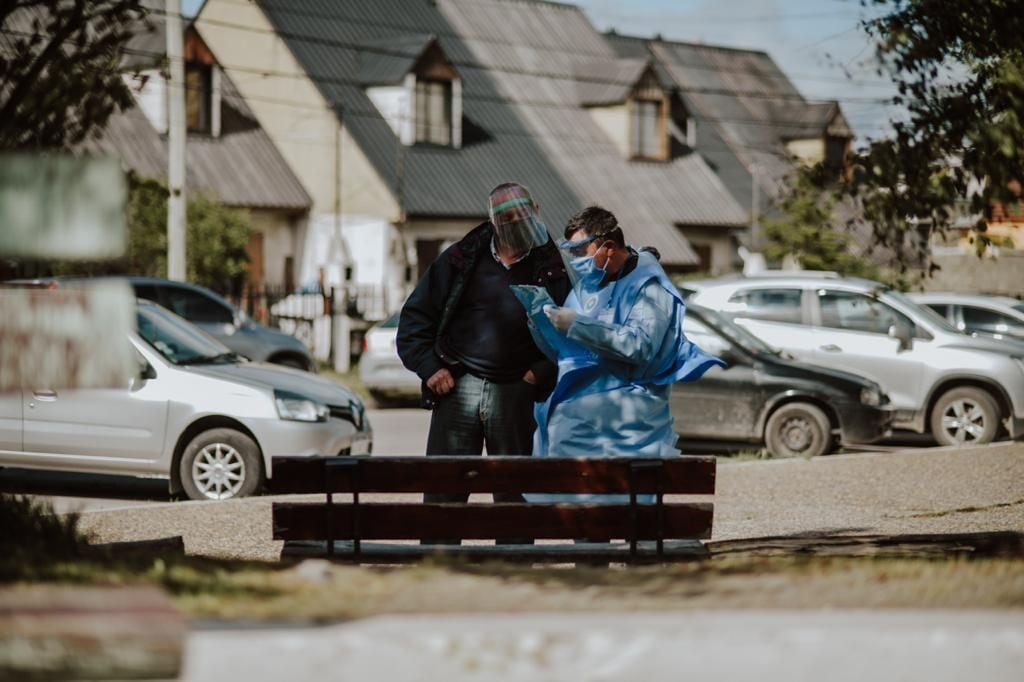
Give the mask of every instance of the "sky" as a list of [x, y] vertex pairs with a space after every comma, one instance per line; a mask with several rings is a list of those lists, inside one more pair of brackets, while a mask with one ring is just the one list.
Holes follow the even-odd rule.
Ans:
[[[805, 97], [811, 100], [838, 100], [860, 143], [884, 135], [894, 109], [885, 102], [895, 93], [891, 81], [876, 74], [873, 45], [858, 22], [867, 15], [858, 0], [574, 0], [573, 4], [580, 6], [600, 31], [614, 29], [620, 33], [648, 37], [658, 34], [667, 39], [763, 50], [773, 58]], [[181, 0], [184, 14], [195, 13], [203, 0]]]

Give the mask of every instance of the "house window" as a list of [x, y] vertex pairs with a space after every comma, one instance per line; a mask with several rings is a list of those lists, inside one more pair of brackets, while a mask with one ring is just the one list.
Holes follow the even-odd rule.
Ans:
[[662, 140], [663, 101], [659, 100], [633, 100], [631, 123], [632, 124], [631, 149], [633, 158], [650, 159], [662, 159], [664, 156]]
[[210, 133], [212, 129], [213, 78], [212, 67], [206, 64], [195, 63], [186, 65], [185, 80], [186, 98], [186, 124], [188, 132], [201, 133]]
[[452, 141], [452, 85], [449, 81], [426, 80], [417, 79], [415, 94], [415, 142], [420, 143], [450, 146]]

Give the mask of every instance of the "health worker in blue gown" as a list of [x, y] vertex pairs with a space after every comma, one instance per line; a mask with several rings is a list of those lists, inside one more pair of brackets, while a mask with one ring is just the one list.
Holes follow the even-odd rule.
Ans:
[[682, 331], [685, 308], [682, 297], [664, 272], [653, 249], [636, 250], [626, 245], [624, 234], [613, 213], [593, 205], [575, 214], [565, 229], [566, 242], [561, 245], [574, 286], [563, 306], [554, 305], [538, 288], [522, 287], [515, 293], [527, 309], [532, 333], [540, 348], [559, 365], [556, 386], [548, 400], [536, 406], [535, 456], [569, 456], [628, 455], [654, 457], [679, 454], [668, 399], [673, 382], [695, 380], [712, 366], [725, 364], [688, 341]]

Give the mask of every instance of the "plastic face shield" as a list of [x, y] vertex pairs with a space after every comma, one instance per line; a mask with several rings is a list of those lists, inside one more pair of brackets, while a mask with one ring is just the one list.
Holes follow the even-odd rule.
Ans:
[[547, 228], [536, 215], [534, 204], [529, 197], [515, 197], [490, 207], [490, 219], [495, 228], [494, 233], [495, 245], [499, 252], [516, 256], [526, 255], [531, 249], [544, 245], [549, 238]]

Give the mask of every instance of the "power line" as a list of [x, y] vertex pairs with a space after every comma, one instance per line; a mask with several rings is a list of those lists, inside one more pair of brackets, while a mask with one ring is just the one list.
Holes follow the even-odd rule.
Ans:
[[[296, 42], [409, 59], [409, 52], [383, 46], [355, 43], [281, 30], [271, 30], [209, 18], [201, 18], [197, 23], [278, 37]], [[575, 84], [579, 82], [604, 85], [631, 85], [617, 80], [583, 74], [509, 68], [498, 65], [490, 65], [475, 61], [449, 58], [451, 65], [490, 73], [494, 72], [564, 81]], [[803, 104], [815, 104], [798, 93], [792, 95], [780, 93], [775, 94], [756, 91], [745, 91], [727, 88], [679, 87], [680, 91], [685, 93], [736, 96], [779, 101], [791, 101]], [[331, 76], [315, 77], [310, 74], [287, 74], [303, 78], [309, 77], [318, 82], [334, 81], [338, 84], [345, 84], [361, 87], [365, 84], [353, 79], [347, 79]], [[879, 98], [843, 98], [843, 101], [875, 101]], [[484, 98], [477, 93], [467, 93], [464, 97], [475, 99]], [[611, 62], [618, 59], [613, 55], [605, 55]], [[162, 15], [167, 14], [156, 9], [153, 14]], [[545, 103], [535, 102], [541, 107]]]
[[[272, 11], [277, 14], [342, 22], [355, 25], [376, 27], [422, 35], [424, 27], [401, 23], [385, 22], [333, 12], [325, 12], [298, 8], [261, 0], [254, 2], [250, 0], [219, 0], [225, 3]], [[512, 47], [524, 47], [578, 57], [592, 57], [604, 59], [613, 59], [622, 58], [613, 53], [573, 50], [530, 42], [528, 35], [524, 35], [520, 41], [505, 40], [491, 36], [479, 36], [453, 31], [445, 31], [432, 27], [431, 35], [454, 38], [463, 41], [474, 41], [485, 42], [490, 45], [504, 45]], [[645, 42], [654, 41], [664, 44], [698, 48], [720, 49], [720, 46], [626, 35], [617, 35], [617, 37]], [[749, 69], [734, 69], [682, 62], [681, 65], [694, 69], [710, 71], [718, 73], [749, 73]], [[845, 84], [851, 82], [846, 79], [823, 79], [817, 76], [802, 74], [785, 74], [789, 78], [808, 80], [812, 79]], [[886, 81], [859, 81], [860, 85], [886, 84]], [[725, 48], [733, 51], [738, 48]], [[603, 38], [604, 34], [596, 33]], [[159, 9], [154, 13], [162, 13]]]

